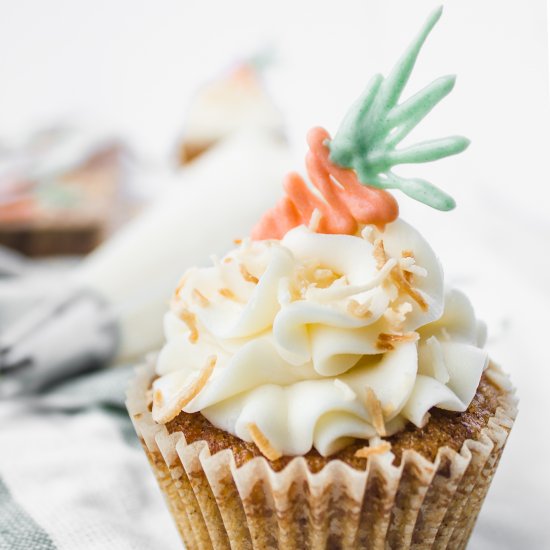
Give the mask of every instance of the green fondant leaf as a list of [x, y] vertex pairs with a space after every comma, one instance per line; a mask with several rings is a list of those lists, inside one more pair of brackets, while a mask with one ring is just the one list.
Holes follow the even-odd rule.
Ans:
[[349, 110], [335, 136], [329, 144], [331, 161], [343, 167], [355, 169], [360, 183], [385, 189], [396, 188], [415, 199], [440, 210], [449, 210], [455, 207], [454, 199], [425, 180], [403, 178], [391, 172], [391, 168], [400, 164], [421, 163], [433, 161], [462, 152], [468, 147], [470, 141], [460, 135], [427, 141], [398, 150], [394, 149], [439, 102], [451, 92], [455, 83], [455, 75], [449, 75], [437, 79], [405, 101], [399, 104], [400, 97], [408, 81], [422, 46], [443, 12], [441, 6], [430, 15], [419, 34], [385, 80], [380, 74], [374, 77], [363, 94]]

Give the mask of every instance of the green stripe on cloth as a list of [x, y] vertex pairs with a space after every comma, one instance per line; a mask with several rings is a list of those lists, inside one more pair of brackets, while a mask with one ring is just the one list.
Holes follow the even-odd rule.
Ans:
[[8, 489], [0, 478], [0, 550], [55, 550], [56, 547], [51, 539], [44, 529], [39, 526], [22, 508], [13, 498]]

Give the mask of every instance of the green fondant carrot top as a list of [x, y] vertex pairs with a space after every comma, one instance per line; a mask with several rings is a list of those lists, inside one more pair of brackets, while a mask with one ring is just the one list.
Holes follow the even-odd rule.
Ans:
[[453, 136], [426, 141], [405, 148], [395, 149], [398, 145], [429, 112], [453, 89], [456, 77], [452, 75], [439, 78], [405, 101], [399, 103], [400, 97], [409, 78], [421, 48], [430, 32], [440, 18], [442, 11], [441, 6], [430, 15], [418, 36], [386, 78], [379, 74], [374, 76], [363, 94], [348, 112], [334, 138], [327, 143], [330, 150], [330, 160], [341, 167], [354, 169], [361, 184], [384, 189], [399, 189], [414, 199], [440, 210], [450, 210], [456, 205], [452, 197], [425, 180], [399, 176], [392, 171], [395, 166], [401, 164], [429, 162], [462, 152], [469, 146], [469, 140], [461, 136]]

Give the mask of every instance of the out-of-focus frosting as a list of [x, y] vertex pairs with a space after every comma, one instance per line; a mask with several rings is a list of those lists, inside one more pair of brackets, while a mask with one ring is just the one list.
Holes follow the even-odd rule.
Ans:
[[158, 358], [153, 394], [153, 418], [164, 423], [183, 410], [190, 413], [200, 411], [212, 424], [247, 441], [252, 441], [251, 429], [258, 429], [278, 454], [302, 455], [314, 447], [323, 455], [330, 455], [349, 443], [350, 439], [392, 435], [410, 421], [420, 427], [428, 420], [430, 407], [463, 412], [472, 400], [487, 361], [487, 353], [480, 348], [478, 324], [468, 299], [455, 289], [444, 292], [441, 266], [429, 245], [416, 230], [400, 219], [380, 230], [366, 225], [358, 235], [320, 234], [300, 225], [287, 233], [282, 240], [247, 241], [211, 267], [189, 269], [175, 293], [171, 309], [164, 318], [167, 341]]

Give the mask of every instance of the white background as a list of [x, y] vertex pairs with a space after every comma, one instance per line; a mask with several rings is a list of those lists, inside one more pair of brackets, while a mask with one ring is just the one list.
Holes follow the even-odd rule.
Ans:
[[[412, 141], [461, 132], [473, 140], [466, 154], [431, 165], [400, 170], [404, 174], [421, 174], [447, 190], [459, 203], [456, 212], [441, 214], [399, 196], [403, 216], [424, 231], [443, 261], [448, 279], [469, 292], [479, 315], [489, 323], [491, 353], [511, 373], [521, 398], [520, 415], [473, 539], [472, 548], [543, 548], [550, 538], [547, 516], [550, 505], [550, 437], [548, 406], [550, 386], [549, 309], [550, 233], [548, 159], [548, 87], [547, 12], [543, 0], [456, 0], [445, 2], [445, 14], [427, 43], [405, 96], [442, 74], [458, 73], [457, 89], [413, 135]], [[301, 168], [306, 129], [319, 124], [334, 132], [343, 113], [374, 71], [386, 73], [436, 2], [424, 0], [311, 2], [281, 1], [268, 3], [239, 0], [229, 2], [120, 0], [28, 0], [0, 3], [0, 137], [11, 140], [42, 123], [75, 116], [114, 130], [131, 141], [140, 153], [158, 162], [166, 161], [184, 121], [186, 107], [197, 86], [240, 57], [266, 44], [274, 45], [280, 60], [266, 76], [272, 95], [285, 114], [297, 167]]]

